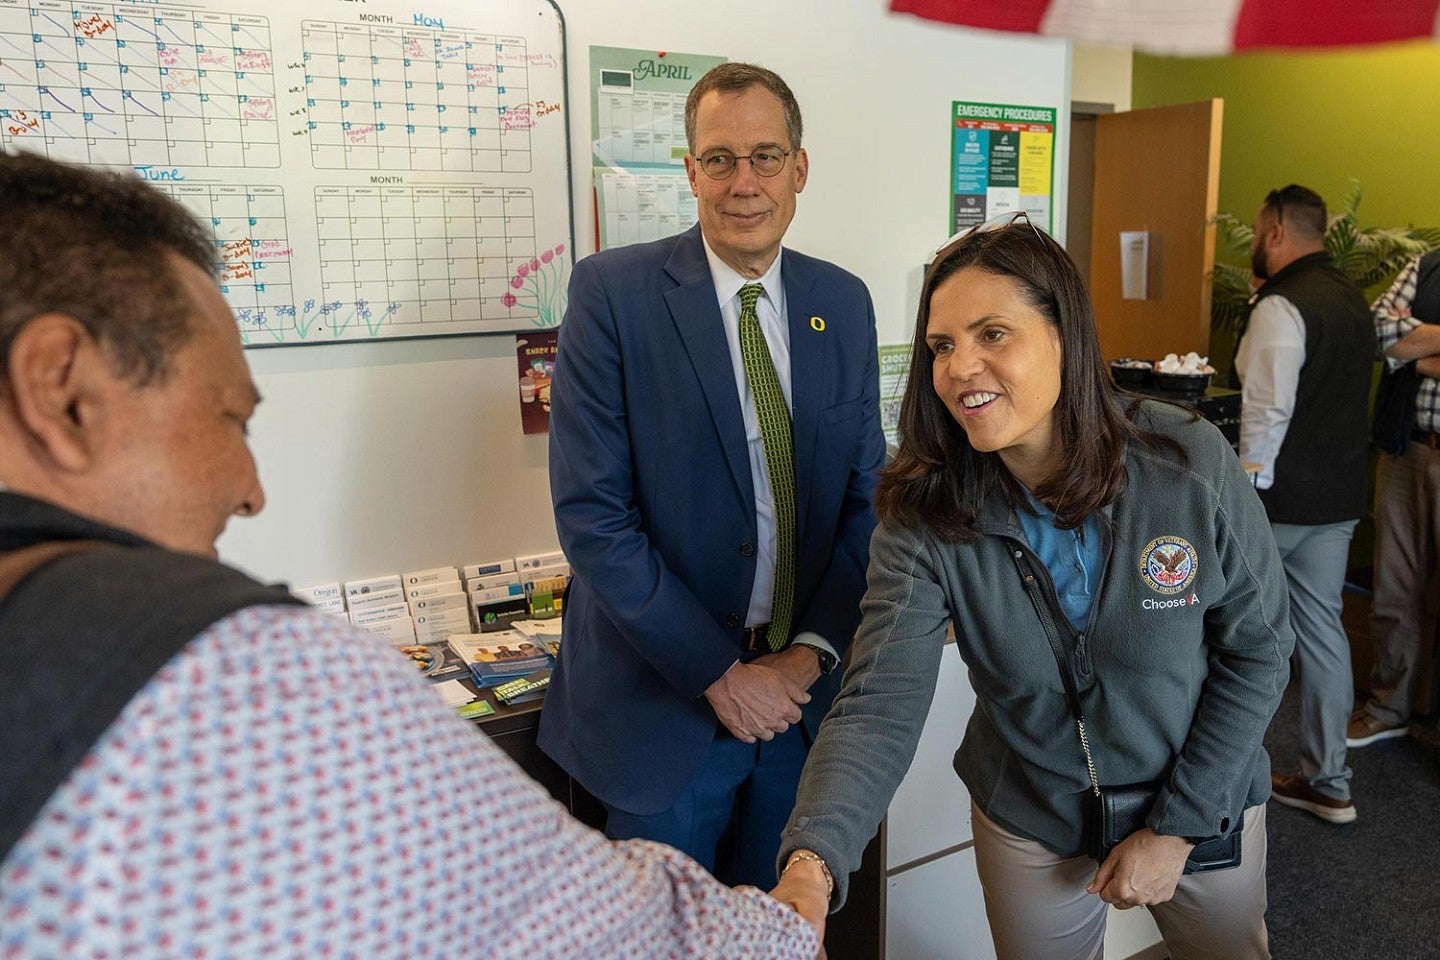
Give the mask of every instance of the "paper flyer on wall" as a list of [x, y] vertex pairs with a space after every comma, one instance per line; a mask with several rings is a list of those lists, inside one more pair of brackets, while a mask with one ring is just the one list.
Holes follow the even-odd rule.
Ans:
[[1003, 213], [1023, 210], [1038, 227], [1052, 232], [1054, 144], [1057, 111], [1050, 107], [954, 101], [952, 105], [952, 147], [950, 231], [955, 233]]
[[538, 331], [516, 337], [518, 391], [523, 433], [528, 435], [549, 433], [550, 393], [557, 351], [558, 336], [556, 331]]
[[684, 104], [691, 88], [705, 72], [727, 59], [722, 57], [649, 50], [592, 46], [590, 52], [592, 130], [595, 138], [592, 145], [599, 249], [659, 239], [685, 230], [696, 222], [696, 208], [683, 163], [688, 148], [684, 125]]
[[898, 433], [899, 415], [909, 371], [911, 348], [910, 344], [883, 344], [878, 347], [879, 356], [881, 422], [888, 446], [898, 446]]

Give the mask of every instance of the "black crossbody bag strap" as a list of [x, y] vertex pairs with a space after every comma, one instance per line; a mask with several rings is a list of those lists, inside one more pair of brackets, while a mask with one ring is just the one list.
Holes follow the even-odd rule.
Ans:
[[1055, 658], [1071, 709], [1084, 755], [1092, 793], [1098, 798], [1101, 792], [1088, 740], [1085, 721], [1076, 687], [1051, 609], [1043, 594], [1040, 584], [1023, 551], [1017, 547], [1012, 547], [1011, 551], [1018, 573], [1035, 608]]
[[65, 540], [38, 544], [0, 556], [0, 604], [16, 585], [43, 566], [62, 557], [101, 547], [103, 543], [97, 541]]

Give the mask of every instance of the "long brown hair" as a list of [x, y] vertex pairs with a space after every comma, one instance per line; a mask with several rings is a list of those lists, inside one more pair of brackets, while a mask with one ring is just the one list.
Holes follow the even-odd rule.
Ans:
[[1062, 347], [1061, 391], [1054, 410], [1056, 433], [1064, 447], [1061, 466], [1035, 489], [1034, 495], [1051, 509], [1060, 528], [1073, 528], [1121, 495], [1128, 483], [1123, 456], [1127, 442], [1138, 442], [1174, 455], [1181, 462], [1189, 462], [1183, 447], [1173, 439], [1138, 428], [1131, 419], [1138, 403], [1123, 408], [1100, 354], [1093, 309], [1080, 272], [1063, 248], [1053, 239], [1024, 222], [1012, 222], [1004, 227], [968, 233], [942, 250], [928, 270], [922, 289], [908, 381], [899, 417], [900, 448], [894, 462], [883, 471], [877, 493], [877, 510], [883, 523], [928, 529], [947, 542], [968, 542], [978, 537], [977, 521], [981, 504], [998, 490], [1010, 506], [1029, 510], [1023, 489], [995, 453], [977, 451], [934, 389], [932, 353], [926, 340], [931, 300], [937, 288], [967, 266], [1014, 280], [1026, 301], [1059, 330]]

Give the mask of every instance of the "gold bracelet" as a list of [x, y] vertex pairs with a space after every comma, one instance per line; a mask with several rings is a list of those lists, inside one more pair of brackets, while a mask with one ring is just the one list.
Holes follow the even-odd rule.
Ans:
[[785, 867], [781, 874], [782, 878], [794, 863], [801, 860], [813, 862], [818, 865], [827, 884], [827, 900], [833, 897], [834, 887], [834, 882], [832, 874], [825, 860], [818, 855], [805, 850], [797, 850], [791, 853]]

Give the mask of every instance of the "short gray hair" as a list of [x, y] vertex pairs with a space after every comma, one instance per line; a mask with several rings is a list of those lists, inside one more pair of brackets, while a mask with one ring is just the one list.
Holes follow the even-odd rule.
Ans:
[[782, 106], [790, 142], [788, 149], [795, 150], [801, 147], [803, 123], [799, 104], [790, 88], [778, 74], [758, 65], [746, 63], [724, 63], [713, 68], [704, 75], [692, 89], [686, 101], [684, 118], [687, 143], [693, 156], [695, 149], [696, 120], [700, 100], [709, 92], [740, 93], [759, 85], [774, 95]]

